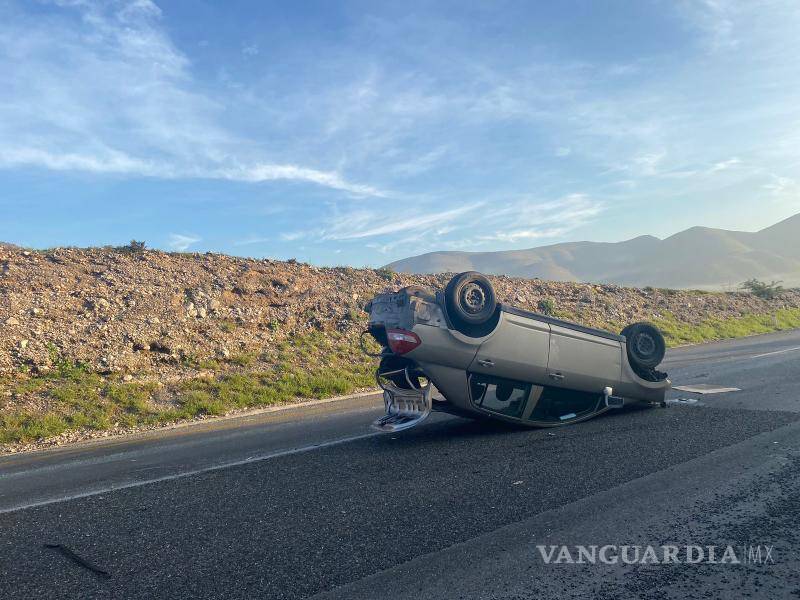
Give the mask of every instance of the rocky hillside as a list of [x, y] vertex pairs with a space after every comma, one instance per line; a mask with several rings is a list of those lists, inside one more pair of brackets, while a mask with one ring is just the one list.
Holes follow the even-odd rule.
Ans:
[[[285, 339], [316, 331], [335, 331], [355, 336], [363, 329], [363, 305], [374, 293], [411, 284], [442, 287], [450, 276], [397, 274], [385, 270], [325, 268], [291, 262], [246, 259], [213, 254], [172, 254], [154, 251], [135, 252], [128, 249], [84, 249], [62, 248], [41, 252], [0, 245], [0, 373], [46, 372], [63, 358], [84, 363], [97, 372], [166, 379], [195, 375], [197, 362], [213, 358], [221, 364], [242, 362], [241, 356], [253, 357], [249, 365], [257, 366], [265, 350]], [[500, 300], [536, 311], [541, 301], [549, 301], [558, 313], [592, 325], [615, 328], [633, 320], [667, 318], [687, 323], [765, 313], [785, 307], [800, 308], [800, 293], [792, 290], [769, 302], [744, 293], [714, 294], [516, 279], [501, 276], [493, 278]]]
[[[358, 349], [358, 336], [365, 326], [364, 304], [378, 291], [409, 285], [443, 287], [451, 276], [398, 274], [388, 270], [324, 268], [293, 262], [246, 259], [213, 254], [172, 254], [135, 248], [29, 250], [0, 244], [0, 452], [113, 433], [289, 401], [345, 393], [371, 386], [373, 362]], [[769, 301], [744, 293], [722, 294], [516, 279], [502, 276], [492, 278], [501, 301], [618, 331], [625, 323], [646, 319], [661, 325], [672, 344], [800, 326], [800, 292], [788, 291]]]

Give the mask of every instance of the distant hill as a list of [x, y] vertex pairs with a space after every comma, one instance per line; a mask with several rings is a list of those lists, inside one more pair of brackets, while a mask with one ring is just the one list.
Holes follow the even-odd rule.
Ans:
[[800, 213], [758, 232], [743, 232], [701, 227], [693, 227], [662, 240], [648, 234], [618, 243], [582, 242], [563, 243], [523, 250], [488, 252], [433, 252], [396, 261], [386, 266], [398, 272], [421, 273], [456, 272], [470, 270], [520, 277], [552, 280], [609, 283], [640, 287], [644, 286], [709, 289], [732, 289], [750, 278], [783, 280], [785, 286], [800, 286]]

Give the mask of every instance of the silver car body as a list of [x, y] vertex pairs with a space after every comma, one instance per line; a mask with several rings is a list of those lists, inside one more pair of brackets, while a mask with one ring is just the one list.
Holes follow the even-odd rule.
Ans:
[[[664, 374], [659, 380], [647, 380], [632, 368], [627, 357], [626, 340], [623, 336], [499, 304], [494, 319], [479, 336], [467, 335], [455, 329], [449, 321], [441, 293], [414, 288], [377, 296], [367, 307], [370, 314], [370, 331], [378, 339], [388, 331], [409, 331], [418, 337], [420, 344], [403, 355], [406, 373], [378, 369], [378, 380], [384, 389], [387, 415], [375, 423], [376, 429], [395, 431], [416, 425], [437, 408], [466, 416], [485, 417], [532, 426], [548, 427], [578, 422], [630, 403], [663, 404], [670, 383]], [[439, 391], [438, 403], [430, 385], [415, 385], [409, 375], [412, 371], [423, 375]]]

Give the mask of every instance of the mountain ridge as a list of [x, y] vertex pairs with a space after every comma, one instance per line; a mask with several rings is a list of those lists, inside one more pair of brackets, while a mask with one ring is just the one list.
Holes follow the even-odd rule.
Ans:
[[475, 270], [490, 274], [563, 281], [605, 283], [633, 286], [710, 289], [735, 289], [744, 281], [751, 278], [782, 280], [787, 286], [800, 286], [800, 213], [755, 232], [729, 230], [700, 226], [694, 226], [662, 239], [646, 234], [618, 242], [595, 242], [589, 241], [567, 242], [527, 249], [488, 252], [436, 251], [391, 262], [387, 267], [399, 272], [423, 274]]

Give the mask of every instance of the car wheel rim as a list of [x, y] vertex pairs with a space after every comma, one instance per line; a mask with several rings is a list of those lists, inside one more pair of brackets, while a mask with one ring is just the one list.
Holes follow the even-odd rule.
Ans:
[[654, 353], [656, 345], [654, 339], [650, 335], [644, 334], [640, 334], [636, 341], [636, 347], [637, 351], [640, 355], [644, 357], [648, 357]]
[[465, 285], [461, 292], [461, 299], [464, 310], [470, 314], [475, 314], [480, 312], [484, 307], [486, 303], [486, 296], [482, 287], [475, 283], [470, 283]]

